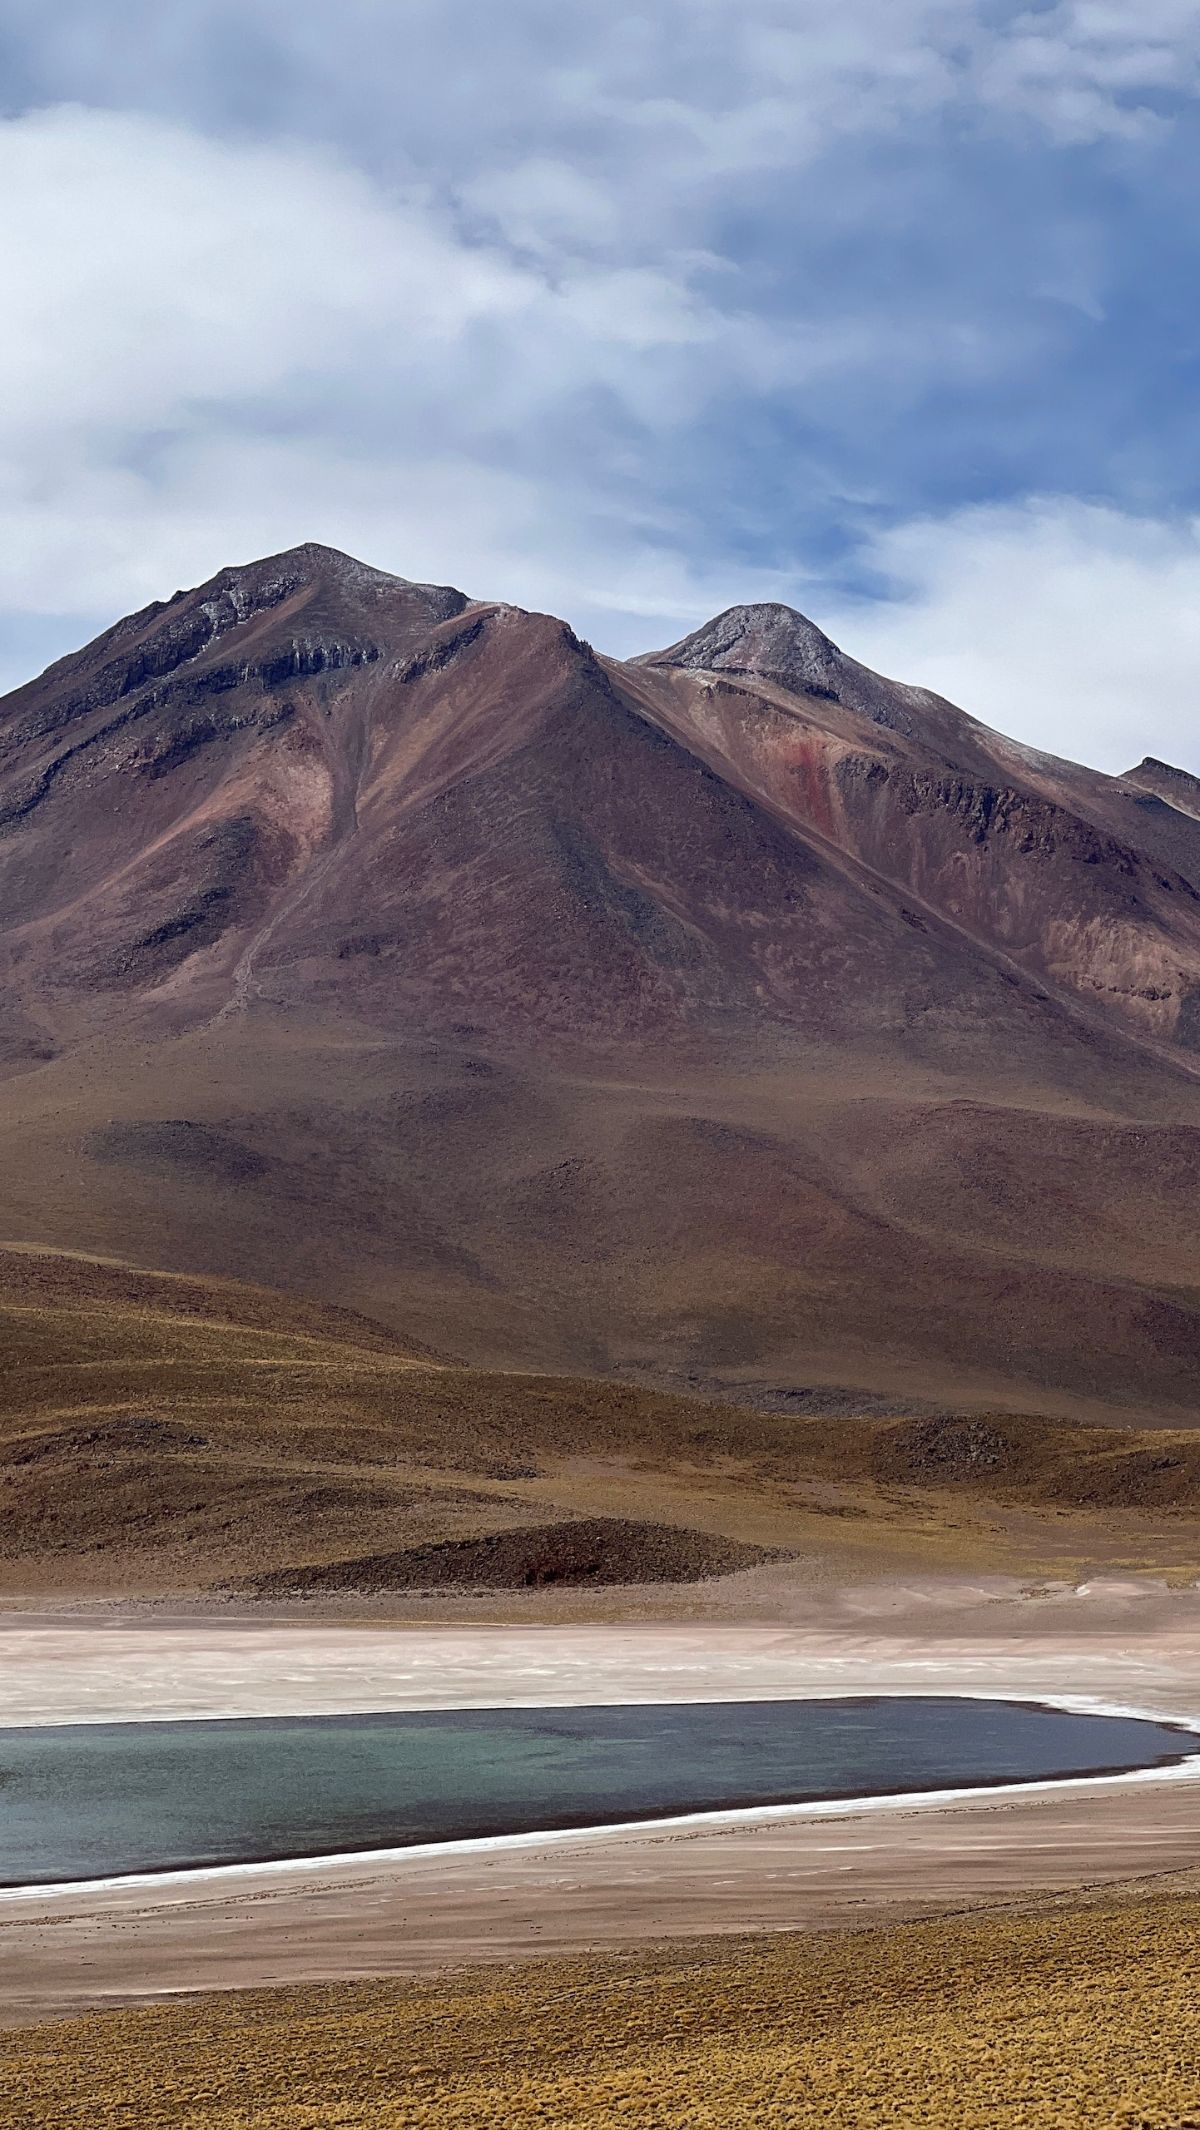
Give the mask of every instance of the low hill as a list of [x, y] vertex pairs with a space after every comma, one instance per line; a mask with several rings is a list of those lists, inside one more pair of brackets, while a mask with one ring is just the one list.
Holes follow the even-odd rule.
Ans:
[[419, 1592], [486, 1597], [599, 1593], [612, 1586], [695, 1586], [755, 1568], [774, 1580], [749, 1586], [749, 1604], [831, 1570], [858, 1577], [893, 1567], [986, 1566], [1067, 1572], [1077, 1562], [1131, 1561], [1168, 1571], [1195, 1568], [1200, 1436], [1080, 1428], [1020, 1417], [866, 1410], [815, 1395], [801, 1410], [760, 1411], [616, 1383], [460, 1369], [414, 1353], [374, 1324], [229, 1283], [157, 1276], [83, 1258], [0, 1251], [0, 1335], [7, 1361], [0, 1391], [0, 1595], [9, 1600], [178, 1595], [419, 1604]]

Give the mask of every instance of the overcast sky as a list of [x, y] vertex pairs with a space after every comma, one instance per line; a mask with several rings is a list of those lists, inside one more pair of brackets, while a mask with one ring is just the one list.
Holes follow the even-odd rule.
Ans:
[[1200, 0], [682, 0], [38, 0], [0, 0], [0, 684], [14, 683], [129, 609], [233, 563], [313, 537], [401, 573], [560, 612], [607, 651], [652, 648], [735, 601], [774, 597], [803, 608], [860, 658], [941, 690], [1016, 737], [1116, 770], [1151, 750], [1200, 770], [1200, 224]]

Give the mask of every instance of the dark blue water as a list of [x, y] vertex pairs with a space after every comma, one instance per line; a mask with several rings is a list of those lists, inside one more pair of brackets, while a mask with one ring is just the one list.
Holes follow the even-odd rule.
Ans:
[[656, 1818], [695, 1810], [998, 1784], [1034, 1778], [1120, 1771], [1178, 1761], [1198, 1744], [1192, 1734], [1148, 1721], [1068, 1713], [1031, 1705], [940, 1697], [528, 1709], [74, 1726], [0, 1731], [0, 1885], [44, 1883], [177, 1867], [309, 1856], [456, 1838]]

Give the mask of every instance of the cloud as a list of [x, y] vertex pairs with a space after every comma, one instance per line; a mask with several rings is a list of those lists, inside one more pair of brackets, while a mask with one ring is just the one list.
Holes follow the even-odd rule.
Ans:
[[492, 225], [514, 250], [539, 255], [606, 253], [619, 246], [620, 236], [616, 206], [610, 187], [576, 169], [560, 157], [533, 155], [492, 172], [486, 179], [471, 178], [458, 187], [460, 201], [487, 225]]
[[887, 597], [826, 612], [825, 623], [855, 656], [896, 677], [933, 688], [1010, 737], [1115, 773], [1128, 768], [1150, 751], [1200, 773], [1200, 519], [1159, 521], [1063, 498], [1044, 497], [1015, 506], [975, 508], [897, 526], [874, 542], [863, 559], [880, 574]]
[[594, 160], [614, 126], [656, 131], [674, 124], [702, 147], [714, 176], [740, 167], [802, 163], [835, 132], [862, 133], [927, 116], [941, 106], [989, 108], [1073, 140], [1126, 132], [1152, 102], [1196, 95], [1200, 15], [1194, 0], [1142, 0], [1136, 9], [1108, 0], [1060, 0], [1032, 7], [1015, 0], [845, 0], [833, 11], [821, 0], [660, 0], [655, 10], [580, 0], [567, 10], [543, 0], [410, 0], [399, 10], [369, 0], [208, 0], [110, 0], [101, 11], [92, 0], [6, 0], [2, 18], [10, 73], [24, 81], [28, 99], [147, 107], [208, 125], [232, 123], [278, 133], [327, 130], [345, 146], [374, 147], [391, 131], [394, 154], [414, 150], [428, 168], [443, 153], [459, 176], [504, 162], [513, 142], [539, 139], [538, 152]]
[[272, 392], [286, 379], [359, 354], [379, 328], [403, 324], [409, 342], [455, 348], [475, 327], [519, 313], [539, 298], [537, 286], [510, 263], [482, 249], [464, 249], [417, 205], [383, 202], [359, 174], [285, 146], [249, 144], [231, 148], [149, 118], [61, 107], [0, 125], [0, 194], [23, 207], [0, 223], [0, 272], [5, 292], [6, 330], [0, 342], [0, 438], [15, 449], [33, 433], [153, 429], [189, 406]]
[[1002, 35], [982, 44], [974, 73], [982, 102], [1034, 122], [1060, 143], [1078, 144], [1108, 137], [1135, 140], [1163, 127], [1175, 102], [1195, 97], [1200, 86], [1200, 9], [1195, 0], [1140, 0], [1137, 8], [1111, 4], [1109, 0], [1058, 0], [1058, 4], [1018, 13]]
[[[0, 358], [0, 605], [33, 613], [92, 611], [146, 588], [147, 574], [218, 566], [254, 523], [283, 543], [320, 533], [336, 470], [344, 500], [333, 512], [346, 543], [369, 551], [382, 531], [413, 527], [408, 566], [428, 574], [409, 499], [422, 490], [429, 548], [448, 505], [430, 506], [431, 465], [460, 508], [460, 571], [479, 552], [473, 496], [539, 497], [550, 577], [561, 552], [556, 477], [571, 431], [586, 424], [598, 452], [648, 423], [668, 432], [739, 371], [740, 323], [717, 312], [682, 268], [526, 261], [462, 225], [418, 186], [399, 196], [323, 153], [278, 143], [217, 143], [181, 126], [143, 116], [60, 107], [0, 124], [0, 190], [26, 207], [0, 224], [0, 278], [7, 297]], [[492, 545], [480, 558], [488, 591], [511, 536], [491, 508]], [[571, 505], [584, 526], [602, 499], [585, 491]]]
[[[0, 225], [0, 608], [9, 614], [8, 674], [62, 626], [56, 650], [128, 607], [254, 551], [322, 537], [390, 567], [557, 609], [616, 651], [667, 640], [732, 599], [773, 596], [846, 617], [850, 645], [920, 679], [945, 663], [956, 692], [989, 709], [980, 644], [1012, 671], [1013, 650], [968, 595], [968, 554], [994, 554], [1016, 577], [1026, 546], [1042, 557], [1047, 672], [1054, 612], [1065, 634], [1053, 692], [1081, 712], [1064, 664], [1089, 648], [1066, 587], [1093, 564], [1116, 601], [1171, 577], [1197, 495], [1192, 350], [1200, 333], [1190, 171], [1200, 146], [1200, 0], [1144, 0], [1136, 12], [1097, 0], [662, 0], [653, 9], [597, 0], [404, 0], [172, 0], [0, 0], [0, 187], [22, 207]], [[1075, 745], [1123, 743], [1075, 717]], [[1112, 527], [1143, 528], [1125, 554]]]
[[544, 394], [600, 386], [635, 405], [674, 409], [680, 380], [654, 371], [652, 357], [705, 343], [720, 366], [725, 323], [680, 270], [579, 260], [550, 270], [467, 231], [421, 187], [388, 192], [331, 155], [284, 143], [220, 143], [162, 120], [64, 106], [0, 124], [0, 191], [24, 209], [0, 222], [0, 273], [5, 291], [6, 331], [0, 343], [0, 452], [56, 437], [77, 451], [81, 434], [104, 442], [121, 433], [149, 434], [191, 412], [270, 400], [262, 419], [278, 422], [295, 396], [323, 376], [379, 400], [384, 384], [426, 405], [433, 394], [469, 428], [502, 430]]
[[[693, 438], [710, 422], [709, 458], [723, 451], [730, 411], [804, 391], [814, 404], [872, 390], [878, 349], [868, 316], [764, 317], [729, 264], [700, 249], [617, 265], [594, 243], [603, 226], [589, 193], [536, 169], [486, 219], [456, 210], [425, 183], [388, 187], [323, 150], [284, 141], [219, 140], [144, 114], [59, 106], [0, 123], [0, 188], [25, 208], [0, 226], [7, 329], [0, 348], [0, 608], [16, 616], [63, 616], [65, 650], [80, 616], [95, 624], [242, 554], [320, 536], [410, 574], [456, 576], [470, 589], [558, 607], [620, 649], [701, 617], [700, 597], [726, 604], [738, 524], [756, 523], [754, 497], [722, 496]], [[951, 332], [934, 346], [918, 322], [894, 321], [888, 350], [889, 392], [909, 393], [931, 357], [939, 374], [964, 376], [997, 360], [998, 345]], [[736, 554], [736, 582], [766, 597], [795, 577], [787, 551]], [[551, 198], [567, 255], [499, 222]]]

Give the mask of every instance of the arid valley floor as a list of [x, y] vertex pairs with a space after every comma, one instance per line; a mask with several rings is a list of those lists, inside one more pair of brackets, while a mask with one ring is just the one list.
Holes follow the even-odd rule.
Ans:
[[[0, 2096], [14, 2125], [195, 2122], [206, 2130], [535, 2123], [797, 2124], [1142, 2125], [1171, 2130], [1192, 2120], [1199, 2080], [1200, 1778], [1170, 1770], [1159, 1777], [1061, 1783], [1015, 1792], [795, 1811], [297, 1867], [0, 1896]], [[9, 1613], [0, 1632], [5, 1723], [342, 1709], [942, 1690], [1123, 1705], [1200, 1725], [1200, 1605], [1193, 1591], [1130, 1575], [1022, 1588], [1013, 1577], [789, 1583], [777, 1568], [692, 1587], [690, 1617], [569, 1620], [570, 1597], [529, 1599], [502, 1624], [301, 1618], [143, 1608]]]

